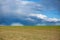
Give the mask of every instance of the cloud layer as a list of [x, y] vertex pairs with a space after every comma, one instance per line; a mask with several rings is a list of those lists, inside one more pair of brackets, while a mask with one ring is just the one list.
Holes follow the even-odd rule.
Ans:
[[42, 13], [41, 11], [45, 8], [42, 4], [31, 1], [21, 0], [0, 0], [0, 12], [1, 10], [0, 15], [0, 24], [3, 25], [56, 25], [60, 24], [60, 19], [53, 17], [54, 18], [50, 18]]

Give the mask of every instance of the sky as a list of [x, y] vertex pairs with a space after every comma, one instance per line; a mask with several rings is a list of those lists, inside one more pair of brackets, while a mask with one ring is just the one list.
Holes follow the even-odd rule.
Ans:
[[3, 25], [6, 26], [6, 25], [9, 26], [7, 25], [11, 26], [15, 26], [13, 25], [18, 26], [34, 26], [47, 25], [60, 25], [60, 0], [0, 0], [0, 25], [3, 26]]

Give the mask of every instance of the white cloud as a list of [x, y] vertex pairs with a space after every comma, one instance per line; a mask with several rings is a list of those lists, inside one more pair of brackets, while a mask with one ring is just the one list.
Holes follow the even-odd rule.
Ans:
[[41, 19], [46, 19], [48, 17], [46, 15], [40, 14], [32, 14], [34, 13], [30, 14], [30, 16], [35, 16]]
[[42, 26], [40, 25], [44, 26], [47, 24], [36, 24], [36, 26]]
[[26, 18], [25, 20], [34, 22], [35, 20], [31, 18]]
[[17, 6], [17, 8], [16, 13], [23, 14], [29, 14], [36, 11], [33, 10], [36, 9], [36, 10], [41, 8], [38, 8], [42, 6], [41, 5], [34, 2], [28, 1], [21, 1], [19, 2], [20, 1], [16, 2]]
[[56, 22], [60, 21], [59, 19], [55, 18], [48, 18], [46, 21], [52, 22]]
[[40, 19], [42, 19], [49, 22], [56, 22], [60, 21], [60, 19], [56, 18], [49, 18], [45, 15], [41, 14], [33, 14], [33, 13], [28, 16], [34, 16]]
[[21, 2], [22, 5], [26, 5], [32, 2], [26, 1], [21, 1]]
[[25, 5], [31, 3], [29, 1], [25, 1], [19, 0], [15, 0], [17, 5], [21, 4], [19, 5]]
[[[2, 11], [5, 13], [9, 13], [12, 12], [22, 15], [20, 14], [24, 14], [27, 13], [25, 14], [29, 13], [27, 14], [34, 12], [34, 8], [35, 9], [37, 10], [42, 8], [42, 5], [35, 2], [22, 0], [3, 0], [1, 3], [2, 7]], [[12, 7], [16, 7], [16, 9], [12, 10]]]
[[12, 23], [11, 26], [25, 26], [23, 24], [19, 23]]

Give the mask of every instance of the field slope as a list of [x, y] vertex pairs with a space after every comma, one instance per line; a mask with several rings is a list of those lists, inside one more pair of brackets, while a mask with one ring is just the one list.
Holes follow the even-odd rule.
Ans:
[[0, 40], [60, 40], [60, 27], [58, 26], [34, 26], [36, 27], [32, 26], [21, 26], [23, 27], [19, 26], [3, 26], [5, 27], [1, 26], [0, 29]]

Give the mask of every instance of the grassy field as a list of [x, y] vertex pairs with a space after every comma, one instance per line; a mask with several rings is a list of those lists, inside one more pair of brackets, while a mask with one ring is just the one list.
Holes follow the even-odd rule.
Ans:
[[60, 40], [60, 26], [3, 26], [5, 27], [1, 26], [0, 27], [0, 40]]

